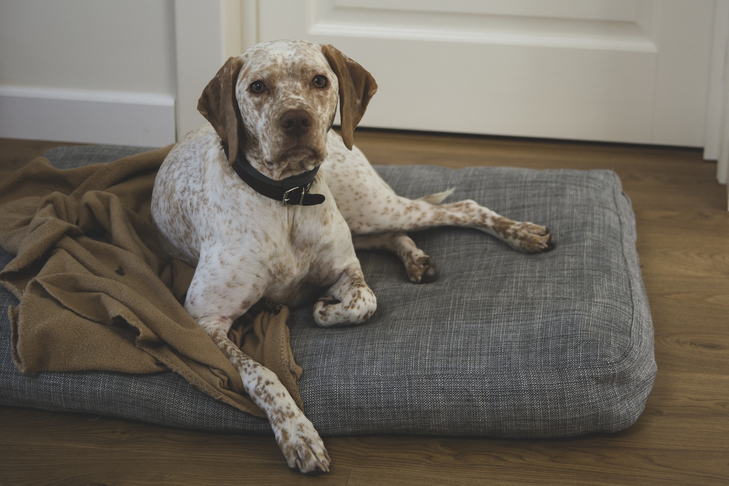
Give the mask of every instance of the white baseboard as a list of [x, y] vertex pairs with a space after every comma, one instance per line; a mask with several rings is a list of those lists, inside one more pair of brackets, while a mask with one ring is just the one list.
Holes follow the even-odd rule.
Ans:
[[154, 147], [167, 145], [175, 142], [175, 99], [173, 95], [81, 90], [71, 90], [0, 86], [0, 138], [14, 138], [74, 142], [145, 146]]

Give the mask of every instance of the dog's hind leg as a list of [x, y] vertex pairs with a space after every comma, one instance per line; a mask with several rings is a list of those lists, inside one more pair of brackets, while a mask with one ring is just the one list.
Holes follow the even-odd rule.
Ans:
[[408, 277], [412, 283], [429, 283], [437, 279], [437, 271], [435, 263], [433, 259], [416, 246], [413, 240], [403, 232], [390, 232], [386, 233], [381, 233], [365, 235], [353, 235], [353, 243], [356, 250], [383, 250], [395, 253], [403, 263], [406, 269]]
[[452, 192], [446, 191], [414, 200], [399, 196], [391, 188], [378, 174], [359, 150], [355, 149], [349, 154], [334, 144], [330, 147], [336, 152], [332, 162], [324, 166], [327, 183], [336, 201], [338, 207], [354, 236], [381, 233], [406, 232], [442, 226], [454, 226], [476, 228], [505, 242], [513, 248], [526, 253], [536, 253], [551, 250], [554, 246], [553, 236], [546, 227], [527, 222], [512, 221], [471, 200], [445, 204], [438, 204]]
[[439, 205], [432, 204], [425, 199], [411, 200], [392, 193], [385, 193], [378, 203], [378, 207], [369, 208], [366, 201], [360, 211], [365, 217], [342, 211], [353, 235], [419, 230], [442, 226], [468, 227], [478, 229], [503, 241], [516, 250], [528, 253], [537, 253], [551, 250], [554, 246], [553, 238], [548, 228], [528, 222], [513, 221], [471, 200]]

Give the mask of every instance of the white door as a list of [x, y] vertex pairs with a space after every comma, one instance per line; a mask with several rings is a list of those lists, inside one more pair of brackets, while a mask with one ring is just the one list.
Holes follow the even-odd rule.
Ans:
[[258, 41], [298, 38], [333, 44], [372, 73], [380, 87], [363, 120], [363, 126], [434, 131], [693, 146], [704, 146], [715, 0], [263, 0], [258, 3]]

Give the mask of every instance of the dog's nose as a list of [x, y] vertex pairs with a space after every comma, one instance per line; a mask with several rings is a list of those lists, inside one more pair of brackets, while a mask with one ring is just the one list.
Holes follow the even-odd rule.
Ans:
[[280, 125], [284, 132], [288, 134], [297, 136], [306, 135], [313, 124], [312, 118], [306, 110], [289, 110], [282, 115], [280, 119]]

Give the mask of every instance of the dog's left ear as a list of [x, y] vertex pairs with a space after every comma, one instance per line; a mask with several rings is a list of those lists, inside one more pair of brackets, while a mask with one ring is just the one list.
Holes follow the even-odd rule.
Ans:
[[244, 140], [243, 125], [235, 93], [235, 87], [238, 75], [244, 63], [239, 57], [230, 57], [205, 88], [198, 102], [197, 109], [211, 124], [217, 133], [228, 148], [228, 158], [231, 166], [236, 159], [239, 148], [239, 141]]
[[347, 148], [351, 150], [353, 145], [353, 134], [356, 127], [365, 113], [368, 103], [377, 90], [377, 83], [370, 73], [360, 65], [343, 54], [337, 49], [331, 45], [322, 45], [322, 50], [329, 63], [331, 68], [338, 77], [339, 84], [340, 112], [342, 137]]

